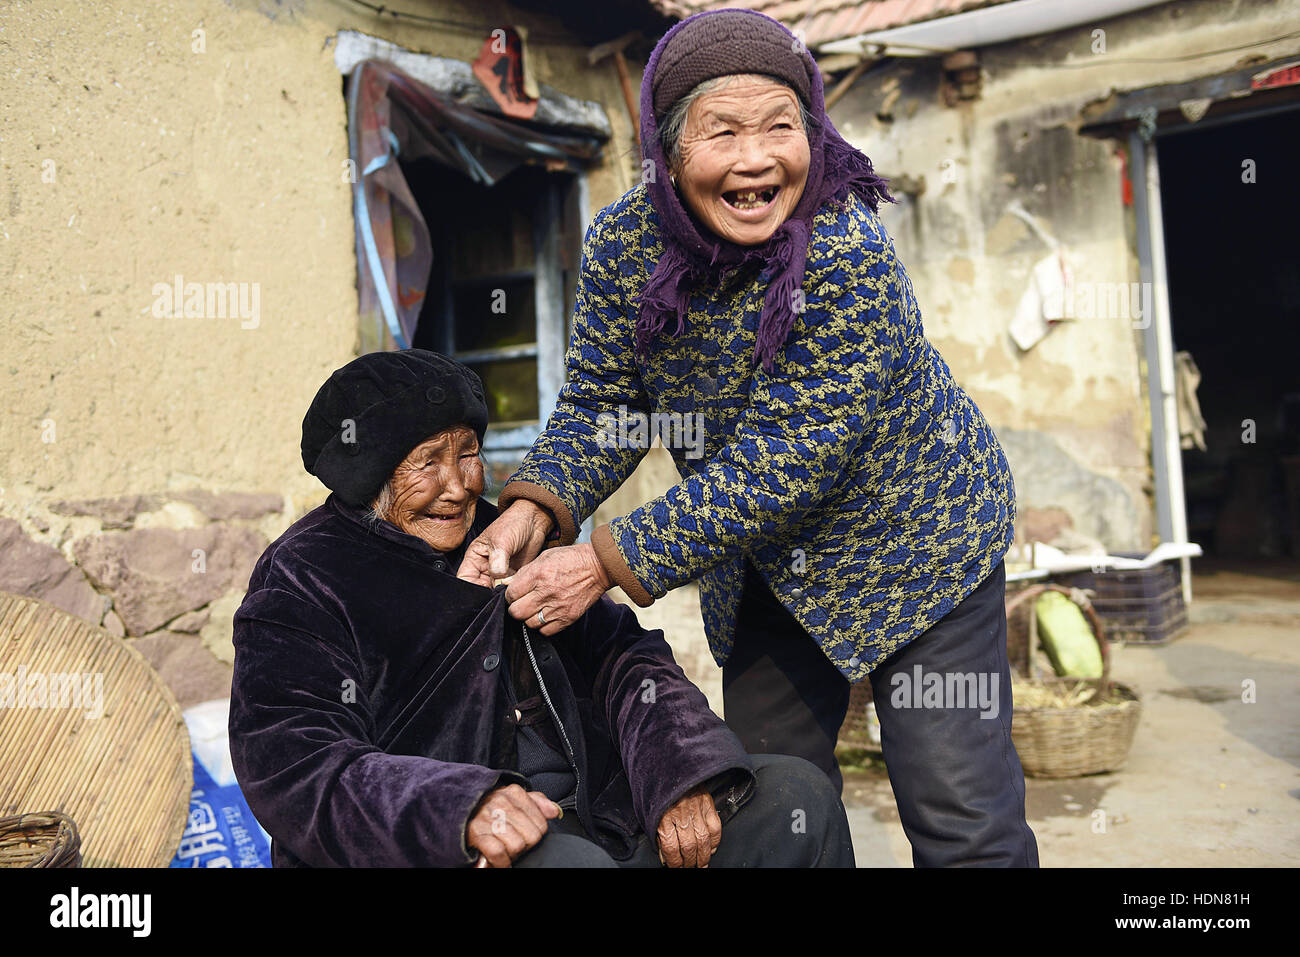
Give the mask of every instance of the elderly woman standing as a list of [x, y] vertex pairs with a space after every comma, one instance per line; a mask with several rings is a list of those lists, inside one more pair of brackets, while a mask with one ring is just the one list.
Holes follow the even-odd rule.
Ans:
[[[646, 180], [596, 216], [585, 240], [565, 385], [546, 428], [499, 498], [502, 515], [468, 547], [459, 575], [482, 584], [518, 570], [506, 594], [512, 615], [546, 632], [571, 622], [615, 583], [642, 607], [687, 581], [698, 580], [706, 635], [723, 672], [725, 718], [750, 751], [807, 757], [840, 784], [834, 749], [853, 681], [871, 680], [890, 777], [916, 865], [1038, 866], [1036, 842], [1024, 816], [1024, 777], [1010, 736], [1011, 698], [1005, 639], [1003, 558], [1013, 535], [1014, 491], [1008, 466], [992, 430], [925, 336], [911, 284], [875, 211], [889, 195], [867, 158], [844, 142], [825, 115], [821, 77], [807, 49], [778, 22], [750, 10], [723, 10], [694, 15], [667, 31], [647, 63], [640, 96]], [[704, 417], [704, 455], [692, 455], [666, 434], [682, 480], [658, 498], [595, 530], [590, 544], [574, 545], [579, 524], [633, 472], [648, 444], [624, 439], [628, 416], [650, 414]]]

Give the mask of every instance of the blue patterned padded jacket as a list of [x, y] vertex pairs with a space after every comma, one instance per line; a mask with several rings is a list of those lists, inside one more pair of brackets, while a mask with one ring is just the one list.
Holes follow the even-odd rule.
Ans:
[[643, 358], [634, 354], [636, 302], [663, 249], [655, 211], [643, 184], [597, 214], [584, 239], [565, 384], [544, 430], [498, 499], [502, 508], [518, 497], [550, 508], [568, 545], [585, 519], [631, 474], [647, 450], [634, 429], [636, 412], [704, 426], [702, 455], [689, 430], [664, 434], [682, 480], [661, 496], [593, 531], [592, 544], [612, 579], [641, 606], [697, 578], [706, 634], [716, 662], [724, 663], [733, 645], [745, 557], [749, 557], [774, 593], [849, 680], [856, 681], [948, 613], [998, 566], [1013, 538], [1014, 487], [1007, 461], [991, 428], [926, 338], [911, 284], [880, 221], [856, 196], [824, 205], [814, 217], [802, 290], [806, 304], [769, 374], [752, 360], [767, 278], [756, 265], [726, 273], [716, 287], [694, 289], [682, 333], [658, 335]]

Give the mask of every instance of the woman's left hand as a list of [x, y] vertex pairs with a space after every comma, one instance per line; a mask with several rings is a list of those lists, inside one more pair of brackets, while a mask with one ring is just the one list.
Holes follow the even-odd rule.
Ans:
[[545, 551], [515, 574], [506, 591], [510, 614], [547, 637], [572, 624], [592, 606], [614, 584], [597, 558], [593, 545], [583, 544], [557, 547]]
[[661, 861], [670, 868], [707, 868], [711, 858], [718, 848], [722, 834], [722, 825], [712, 798], [707, 790], [701, 790], [685, 796], [664, 813], [657, 830]]

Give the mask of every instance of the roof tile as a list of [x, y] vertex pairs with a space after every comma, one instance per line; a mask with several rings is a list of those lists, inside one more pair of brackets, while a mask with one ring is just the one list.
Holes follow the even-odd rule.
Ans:
[[732, 7], [744, 7], [765, 13], [793, 28], [802, 28], [809, 44], [813, 46], [862, 34], [948, 16], [968, 10], [1008, 2], [1012, 0], [650, 0], [651, 4], [667, 16], [681, 16], [683, 10], [693, 12]]

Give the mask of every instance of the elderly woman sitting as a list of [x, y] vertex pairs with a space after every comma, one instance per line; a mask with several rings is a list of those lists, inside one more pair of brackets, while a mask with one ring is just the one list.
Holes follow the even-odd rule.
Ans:
[[272, 837], [275, 866], [685, 866], [853, 866], [845, 811], [823, 775], [801, 758], [751, 757], [677, 666], [661, 632], [642, 630], [631, 610], [604, 597], [570, 625], [546, 639], [508, 616], [503, 586], [485, 588], [456, 578], [465, 543], [497, 517], [496, 508], [479, 497], [485, 483], [479, 446], [488, 423], [481, 383], [471, 370], [432, 352], [411, 350], [362, 356], [334, 373], [318, 393], [303, 422], [303, 461], [334, 493], [269, 546], [256, 567], [233, 629], [236, 652], [229, 740], [235, 771], [252, 810]]

